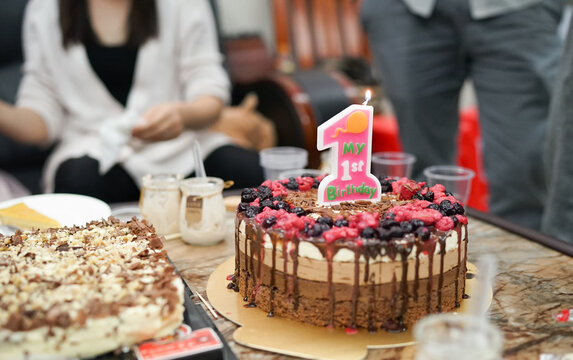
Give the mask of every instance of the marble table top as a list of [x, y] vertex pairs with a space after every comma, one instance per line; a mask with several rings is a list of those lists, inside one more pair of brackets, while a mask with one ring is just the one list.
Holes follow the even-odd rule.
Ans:
[[[491, 321], [504, 332], [503, 359], [538, 359], [543, 353], [558, 354], [573, 353], [573, 323], [558, 323], [553, 316], [562, 309], [573, 308], [573, 258], [553, 249], [484, 221], [470, 217], [469, 226], [469, 261], [475, 263], [483, 254], [494, 254], [498, 260], [498, 270], [490, 313]], [[224, 242], [208, 247], [189, 246], [180, 239], [166, 240], [166, 247], [170, 257], [186, 281], [206, 298], [205, 289], [209, 276], [217, 266], [234, 255], [234, 245], [232, 227], [232, 219], [229, 219], [229, 231]], [[253, 349], [234, 343], [232, 334], [238, 326], [219, 316], [214, 322], [224, 336], [239, 359], [255, 359], [260, 360], [293, 359], [292, 357]], [[416, 351], [415, 345], [391, 349], [369, 350], [367, 359], [413, 359]]]

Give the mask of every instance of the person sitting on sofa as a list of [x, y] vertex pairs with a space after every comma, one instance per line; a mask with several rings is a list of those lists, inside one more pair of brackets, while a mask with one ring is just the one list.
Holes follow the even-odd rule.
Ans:
[[[11, 104], [15, 103], [17, 90], [22, 76], [22, 69], [23, 60], [21, 39], [23, 18], [27, 0], [0, 1], [0, 46], [1, 50], [0, 55], [0, 100]], [[25, 190], [24, 194], [41, 193], [40, 180], [42, 167], [52, 147], [42, 148], [20, 143], [0, 134], [0, 182], [0, 188], [7, 190], [15, 189], [10, 184], [18, 184]], [[21, 191], [5, 191], [0, 195], [0, 199], [5, 199], [22, 195]]]
[[255, 186], [264, 180], [257, 152], [234, 145], [226, 135], [208, 129], [218, 118], [228, 98], [229, 82], [218, 51], [215, 26], [209, 4], [204, 0], [185, 1], [181, 0], [158, 1], [150, 0], [31, 0], [26, 10], [24, 25], [24, 74], [19, 91], [16, 106], [0, 101], [0, 133], [20, 142], [31, 144], [57, 144], [46, 165], [43, 176], [44, 192], [69, 192], [94, 196], [110, 203], [137, 200], [142, 177], [148, 173], [179, 173], [188, 177], [194, 170], [192, 143], [197, 139], [201, 146], [208, 175], [234, 181], [237, 187]]

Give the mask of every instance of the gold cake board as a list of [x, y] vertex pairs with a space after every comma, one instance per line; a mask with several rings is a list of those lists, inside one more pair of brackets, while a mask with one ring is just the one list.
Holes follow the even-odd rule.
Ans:
[[[393, 334], [380, 330], [376, 333], [371, 333], [366, 330], [361, 330], [354, 334], [347, 334], [344, 329], [332, 329], [314, 326], [278, 317], [268, 318], [267, 313], [255, 307], [244, 307], [245, 303], [239, 293], [227, 288], [228, 283], [227, 276], [233, 274], [235, 265], [234, 258], [230, 258], [219, 266], [210, 276], [207, 285], [207, 296], [213, 307], [223, 316], [241, 327], [236, 330], [233, 335], [235, 341], [239, 344], [253, 348], [294, 356], [311, 359], [358, 360], [366, 357], [368, 348], [389, 348], [415, 344], [412, 328], [405, 332]], [[466, 279], [466, 294], [470, 295], [470, 299], [462, 300], [458, 313], [468, 311], [475, 279]], [[477, 273], [477, 269], [473, 264], [467, 263], [468, 273]], [[487, 298], [491, 301], [491, 291]]]

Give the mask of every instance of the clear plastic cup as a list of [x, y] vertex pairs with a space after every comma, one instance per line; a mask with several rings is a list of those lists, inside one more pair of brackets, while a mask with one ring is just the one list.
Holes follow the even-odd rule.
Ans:
[[402, 152], [378, 152], [372, 154], [371, 161], [372, 166], [371, 167], [372, 174], [381, 180], [387, 177], [398, 179], [404, 177], [411, 178], [413, 166], [416, 160], [415, 156], [411, 154]]
[[260, 151], [260, 163], [264, 170], [266, 179], [275, 180], [279, 180], [279, 174], [287, 170], [298, 169], [304, 168], [308, 163], [308, 152], [304, 149], [296, 147], [272, 147]]
[[430, 315], [418, 321], [414, 328], [414, 336], [417, 343], [417, 349], [415, 360], [456, 360], [460, 359], [471, 360], [500, 360], [502, 357], [503, 335], [498, 328], [489, 322], [485, 318], [462, 314], [445, 313]]
[[287, 179], [293, 177], [295, 178], [304, 175], [315, 177], [320, 176], [325, 174], [325, 172], [321, 170], [315, 169], [292, 169], [294, 170], [289, 170], [281, 172], [278, 176], [279, 179]]
[[148, 174], [143, 177], [143, 185], [141, 190], [139, 206], [141, 215], [152, 224], [159, 235], [164, 235], [179, 232], [179, 205], [181, 196], [179, 187], [182, 176], [178, 174]]
[[451, 192], [455, 198], [465, 204], [468, 201], [471, 190], [472, 181], [475, 175], [474, 171], [463, 167], [452, 165], [439, 165], [437, 166], [432, 166], [424, 169], [424, 174], [426, 178], [428, 186], [432, 186], [436, 184], [441, 184], [445, 186], [446, 190]]

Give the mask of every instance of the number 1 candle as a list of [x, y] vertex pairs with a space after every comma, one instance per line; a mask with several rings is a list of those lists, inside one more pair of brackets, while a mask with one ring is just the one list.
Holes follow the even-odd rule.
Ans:
[[317, 149], [321, 151], [332, 147], [330, 163], [331, 173], [321, 181], [318, 190], [318, 203], [322, 205], [334, 205], [342, 202], [362, 200], [378, 201], [381, 196], [379, 180], [370, 172], [371, 164], [372, 125], [373, 107], [367, 104], [370, 98], [370, 90], [366, 91], [366, 100], [362, 105], [356, 104], [351, 105], [318, 127]]

